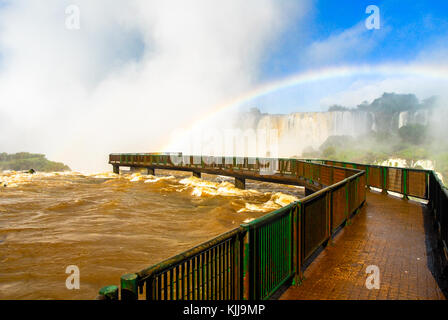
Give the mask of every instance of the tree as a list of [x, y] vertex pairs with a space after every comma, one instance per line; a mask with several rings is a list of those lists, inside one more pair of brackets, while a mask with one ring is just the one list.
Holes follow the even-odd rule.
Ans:
[[350, 109], [346, 107], [339, 105], [333, 105], [331, 106], [330, 106], [328, 110], [329, 112], [336, 111], [349, 111]]
[[39, 171], [70, 171], [69, 167], [62, 163], [50, 161], [46, 159], [45, 155], [41, 154], [35, 154], [24, 152], [14, 154], [0, 153], [0, 170], [13, 170], [17, 171], [22, 170], [28, 170], [33, 169]]
[[419, 124], [410, 124], [400, 128], [398, 132], [401, 139], [405, 142], [407, 142], [416, 145], [424, 143], [426, 139], [427, 133], [427, 126], [426, 126]]
[[360, 105], [358, 105], [358, 109], [364, 111], [379, 112], [388, 114], [393, 113], [410, 110], [415, 110], [421, 107], [418, 98], [413, 94], [404, 94], [388, 93], [384, 93], [381, 97], [376, 99], [370, 104], [364, 102]]

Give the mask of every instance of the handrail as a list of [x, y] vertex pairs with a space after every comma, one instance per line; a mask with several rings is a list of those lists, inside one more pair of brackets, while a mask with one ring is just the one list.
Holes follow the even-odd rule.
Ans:
[[325, 194], [329, 191], [333, 190], [343, 185], [357, 177], [361, 176], [363, 172], [360, 172], [355, 175], [349, 178], [343, 180], [325, 188], [315, 192], [303, 198], [298, 201], [293, 202], [288, 205], [276, 210], [270, 212], [266, 214], [261, 217], [247, 223], [240, 225], [243, 227], [249, 227], [255, 224], [264, 222], [268, 222], [277, 216], [281, 212], [285, 209], [293, 206], [298, 204], [296, 203], [306, 202], [319, 197]]
[[[304, 161], [312, 163], [322, 163], [345, 166], [350, 165], [357, 168], [366, 169], [366, 173], [367, 179], [366, 184], [367, 186], [382, 189], [383, 193], [389, 191], [402, 194], [406, 200], [411, 197], [429, 200], [429, 177], [433, 171], [424, 169], [409, 168], [388, 166], [383, 166], [357, 163], [331, 160], [315, 159], [304, 159]], [[412, 174], [415, 181], [410, 185], [411, 176]], [[400, 174], [392, 174], [397, 171]], [[442, 186], [443, 184], [439, 181]]]
[[390, 166], [386, 166], [375, 164], [368, 164], [352, 162], [333, 160], [322, 159], [316, 158], [318, 159], [300, 159], [298, 160], [305, 161], [323, 162], [322, 164], [326, 164], [324, 162], [333, 162], [337, 163], [354, 165], [361, 166], [366, 166], [380, 168], [403, 169], [406, 169], [412, 171], [413, 171], [429, 172], [433, 170], [426, 169], [412, 168], [402, 167]]
[[[303, 179], [313, 184], [317, 182], [321, 190], [303, 199], [281, 208], [231, 231], [137, 273], [124, 275], [121, 284], [121, 297], [134, 299], [138, 297], [137, 288], [142, 292], [146, 284], [146, 299], [166, 299], [189, 298], [216, 299], [227, 297], [249, 299], [267, 299], [283, 284], [290, 279], [300, 284], [303, 264], [315, 250], [331, 236], [332, 223], [340, 225], [363, 204], [365, 197], [345, 197], [340, 205], [344, 213], [343, 220], [339, 218], [333, 221], [332, 214], [333, 207], [327, 206], [327, 200], [332, 201], [334, 190], [343, 188], [347, 195], [349, 183], [355, 193], [360, 178], [366, 172], [355, 169], [335, 167], [323, 164], [311, 164], [295, 159], [249, 158], [233, 157], [225, 162], [226, 157], [208, 157], [209, 162], [201, 161], [192, 167], [196, 169], [211, 167], [221, 169], [242, 170], [260, 169], [268, 163], [278, 163], [279, 167], [275, 174], [293, 176], [299, 179]], [[149, 167], [191, 169], [182, 162], [187, 159], [191, 165], [194, 156], [182, 155], [182, 161], [173, 165], [169, 156], [157, 154], [111, 154], [109, 162], [114, 165]], [[301, 240], [300, 233], [305, 232], [317, 232], [317, 237]], [[316, 217], [321, 217], [325, 223], [321, 224], [314, 230], [316, 223], [309, 224]], [[322, 183], [326, 171], [328, 187]], [[221, 268], [225, 263], [227, 271], [223, 273]], [[218, 166], [214, 165], [217, 158]], [[317, 206], [311, 204], [317, 201]]]
[[[320, 190], [299, 200], [231, 230], [190, 249], [134, 274], [123, 275], [121, 285], [121, 298], [138, 299], [137, 287], [141, 294], [146, 287], [146, 299], [267, 299], [282, 285], [289, 281], [296, 285], [301, 283], [303, 270], [319, 247], [326, 244], [338, 229], [346, 224], [365, 202], [367, 186], [379, 187], [390, 191], [401, 192], [406, 199], [408, 195], [428, 199], [430, 206], [434, 208], [436, 220], [440, 225], [440, 235], [445, 247], [448, 235], [447, 224], [448, 193], [434, 172], [426, 170], [369, 165], [317, 159], [274, 159], [279, 162], [278, 175], [294, 176], [299, 180], [308, 180], [314, 184], [318, 183]], [[167, 154], [110, 154], [110, 163], [114, 165], [149, 167], [160, 164], [159, 168], [174, 167]], [[220, 168], [234, 170], [248, 170], [259, 169], [261, 162], [273, 159], [257, 158], [250, 160], [256, 164], [249, 164], [249, 158], [233, 157], [231, 163], [210, 166], [203, 161], [190, 167], [180, 167], [180, 169]], [[192, 160], [193, 156], [182, 155], [182, 159]], [[208, 157], [225, 159], [225, 157]]]
[[221, 234], [190, 249], [186, 251], [171, 257], [159, 263], [137, 272], [140, 281], [144, 281], [155, 273], [160, 272], [168, 268], [169, 266], [177, 264], [183, 261], [203, 252], [208, 249], [212, 248], [223, 241], [240, 234], [240, 233], [245, 231], [240, 227], [238, 227], [232, 230]]
[[249, 222], [241, 224], [240, 227], [245, 228], [247, 229], [252, 227], [255, 225], [259, 226], [270, 222], [273, 220], [278, 219], [279, 215], [283, 214], [286, 211], [295, 207], [299, 201], [295, 201], [283, 207], [270, 212], [264, 215], [263, 216]]

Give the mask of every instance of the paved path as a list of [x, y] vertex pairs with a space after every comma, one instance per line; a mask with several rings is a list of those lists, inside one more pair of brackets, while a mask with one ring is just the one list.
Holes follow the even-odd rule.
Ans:
[[[428, 214], [424, 206], [412, 201], [406, 201], [374, 192], [367, 192], [367, 202], [359, 213], [351, 220], [352, 224], [344, 228], [335, 237], [332, 243], [328, 245], [304, 272], [305, 279], [300, 287], [290, 287], [281, 295], [280, 299], [445, 299], [431, 271], [434, 265], [434, 259], [431, 253], [431, 240], [425, 233], [425, 220]], [[380, 289], [367, 289], [365, 283], [367, 278], [366, 269], [368, 265], [377, 265], [380, 270]]]

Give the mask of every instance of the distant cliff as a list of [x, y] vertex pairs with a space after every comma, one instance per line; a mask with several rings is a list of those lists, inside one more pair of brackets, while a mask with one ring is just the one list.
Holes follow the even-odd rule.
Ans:
[[17, 171], [33, 169], [36, 171], [54, 172], [61, 171], [70, 171], [71, 169], [66, 165], [62, 163], [58, 162], [50, 161], [42, 154], [36, 154], [25, 152], [22, 152], [14, 154], [0, 153], [0, 170], [12, 170]]
[[327, 112], [300, 112], [288, 114], [270, 114], [262, 113], [256, 108], [240, 115], [236, 122], [236, 126], [242, 129], [276, 129], [278, 133], [279, 149], [280, 156], [287, 156], [300, 155], [307, 149], [318, 149], [330, 136], [347, 136], [356, 137], [374, 132], [379, 133], [397, 135], [400, 128], [416, 124], [424, 126], [428, 125], [433, 108], [434, 100], [431, 98], [420, 103], [414, 95], [402, 95], [390, 93], [386, 93], [381, 97], [369, 104], [365, 102], [357, 107], [352, 109], [341, 106], [331, 106]]

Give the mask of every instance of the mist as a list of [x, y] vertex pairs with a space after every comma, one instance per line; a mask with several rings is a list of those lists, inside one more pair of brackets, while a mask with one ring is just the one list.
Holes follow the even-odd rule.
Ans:
[[[259, 66], [267, 48], [291, 21], [303, 15], [306, 2], [299, 4], [292, 1], [280, 2], [272, 0], [226, 1], [120, 1], [45, 1], [19, 1], [6, 3], [0, 10], [0, 98], [1, 150], [7, 152], [23, 151], [45, 153], [49, 159], [66, 163], [74, 170], [87, 172], [110, 169], [107, 164], [108, 154], [114, 152], [143, 152], [160, 151], [169, 139], [172, 131], [192, 123], [212, 106], [249, 89], [257, 81]], [[65, 10], [68, 5], [77, 5], [80, 11], [80, 30], [67, 29], [65, 23], [67, 16]]]

